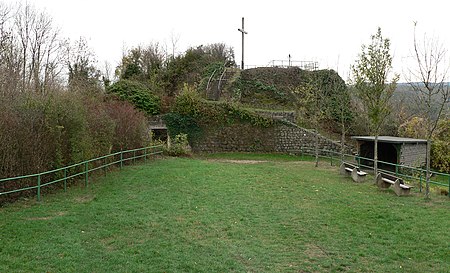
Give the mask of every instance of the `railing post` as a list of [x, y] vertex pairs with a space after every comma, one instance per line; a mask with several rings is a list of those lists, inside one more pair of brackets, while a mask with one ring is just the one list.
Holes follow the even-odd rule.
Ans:
[[397, 178], [398, 176], [398, 164], [395, 164], [395, 171]]
[[88, 187], [88, 163], [86, 160], [85, 165], [85, 187]]
[[144, 152], [144, 162], [148, 161], [147, 160], [147, 147], [145, 147]]
[[330, 151], [331, 157], [331, 166], [333, 166], [333, 153], [334, 152]]
[[133, 153], [133, 164], [137, 163], [136, 162], [136, 150], [134, 150]]
[[65, 168], [64, 171], [64, 192], [68, 191], [67, 190], [67, 168]]
[[419, 173], [419, 192], [422, 192], [422, 170], [420, 170]]
[[120, 169], [122, 169], [123, 165], [123, 152], [121, 149], [120, 156]]
[[39, 173], [37, 183], [38, 188], [37, 186], [37, 201], [40, 202], [40, 198], [41, 184], [41, 176]]
[[107, 165], [106, 167], [107, 163], [107, 159], [106, 161], [107, 158], [105, 157], [103, 161], [103, 165], [104, 163], [103, 168], [104, 172], [104, 176], [106, 176], [107, 170], [106, 171]]

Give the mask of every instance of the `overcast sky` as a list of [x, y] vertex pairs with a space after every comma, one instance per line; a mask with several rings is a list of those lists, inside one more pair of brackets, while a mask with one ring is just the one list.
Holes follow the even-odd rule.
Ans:
[[[61, 29], [64, 36], [75, 40], [81, 36], [85, 37], [97, 55], [100, 65], [107, 61], [114, 67], [119, 63], [123, 49], [155, 42], [166, 44], [171, 51], [171, 37], [178, 38], [177, 51], [182, 53], [190, 46], [220, 42], [234, 47], [237, 65], [241, 63], [241, 35], [237, 29], [241, 27], [241, 18], [245, 16], [245, 30], [249, 32], [245, 37], [245, 65], [266, 65], [272, 60], [287, 60], [289, 53], [294, 61], [311, 60], [319, 62], [319, 68], [331, 68], [337, 70], [344, 79], [348, 78], [349, 66], [353, 64], [361, 49], [361, 45], [370, 43], [370, 36], [376, 32], [378, 26], [381, 27], [383, 36], [391, 39], [395, 73], [404, 73], [406, 60], [411, 54], [413, 35], [413, 22], [418, 21], [418, 36], [422, 37], [425, 32], [430, 36], [437, 36], [446, 48], [450, 48], [449, 13], [449, 3], [443, 0], [379, 0], [375, 1], [351, 0], [316, 0], [312, 1], [264, 0], [255, 1], [233, 0], [220, 1], [210, 0], [130, 0], [124, 1], [104, 0], [27, 0], [39, 10], [44, 10], [53, 18], [55, 25]], [[18, 2], [11, 0], [0, 0], [4, 2]]]

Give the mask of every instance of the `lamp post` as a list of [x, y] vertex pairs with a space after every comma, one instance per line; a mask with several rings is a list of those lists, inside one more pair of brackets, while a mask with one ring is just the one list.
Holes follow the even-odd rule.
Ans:
[[242, 17], [242, 28], [239, 28], [238, 31], [242, 33], [242, 53], [241, 68], [243, 71], [244, 67], [244, 35], [249, 33], [244, 30], [244, 17]]

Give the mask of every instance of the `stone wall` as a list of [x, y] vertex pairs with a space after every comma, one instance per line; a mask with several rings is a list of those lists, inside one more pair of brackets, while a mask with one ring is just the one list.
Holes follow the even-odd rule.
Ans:
[[[286, 122], [284, 123], [279, 123], [273, 127], [267, 128], [256, 127], [249, 124], [236, 124], [219, 127], [203, 128], [202, 138], [195, 140], [192, 144], [193, 150], [199, 152], [287, 152], [314, 151], [314, 146], [316, 133], [297, 126], [297, 125]], [[319, 140], [319, 149], [330, 150], [340, 152], [340, 144], [324, 137], [318, 134]]]
[[274, 127], [268, 128], [262, 128], [253, 126], [249, 124], [233, 124], [226, 126], [215, 126], [206, 128], [202, 128], [202, 137], [193, 141], [192, 145], [192, 149], [197, 152], [271, 152], [275, 151], [276, 134]]
[[264, 117], [271, 118], [275, 120], [285, 120], [295, 124], [296, 121], [296, 115], [294, 111], [262, 111], [264, 110], [258, 111], [257, 109], [256, 113]]
[[400, 164], [417, 167], [425, 165], [426, 159], [426, 143], [404, 143], [402, 146], [400, 156]]
[[313, 151], [315, 148], [315, 136], [318, 135], [318, 142], [319, 150], [325, 150], [339, 152], [341, 148], [339, 143], [326, 138], [323, 136], [314, 132], [297, 126], [293, 124], [288, 125], [283, 125], [277, 126], [276, 131], [276, 143], [275, 152], [293, 152], [302, 150], [303, 151]]

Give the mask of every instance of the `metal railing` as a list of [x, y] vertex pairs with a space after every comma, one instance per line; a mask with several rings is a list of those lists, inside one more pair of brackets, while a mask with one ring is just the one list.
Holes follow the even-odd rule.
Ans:
[[14, 189], [10, 189], [5, 191], [0, 192], [0, 196], [35, 189], [37, 190], [37, 200], [40, 201], [42, 188], [56, 183], [63, 182], [64, 191], [67, 191], [67, 183], [69, 179], [78, 178], [83, 177], [86, 188], [88, 186], [89, 174], [97, 170], [103, 169], [106, 175], [107, 168], [117, 164], [121, 169], [126, 162], [133, 161], [133, 163], [142, 158], [146, 161], [149, 156], [160, 154], [162, 153], [162, 145], [155, 145], [157, 146], [152, 146], [122, 151], [99, 157], [81, 162], [68, 166], [35, 174], [0, 179], [0, 189], [3, 188], [4, 184], [10, 182], [21, 185], [24, 184], [27, 186]]
[[[422, 192], [423, 184], [426, 180], [426, 169], [396, 164], [382, 161], [378, 161], [378, 168], [382, 171], [404, 179], [410, 182], [416, 182], [419, 187], [419, 191]], [[374, 160], [370, 158], [361, 157], [357, 155], [344, 154], [344, 162], [352, 163], [364, 169], [373, 171], [373, 164]], [[430, 171], [431, 177], [429, 184], [442, 187], [446, 187], [449, 193], [448, 195], [450, 198], [450, 174], [433, 171]], [[319, 149], [319, 158], [330, 160], [331, 166], [335, 162], [341, 164], [342, 162], [342, 157], [341, 153], [334, 151]], [[314, 148], [304, 148], [297, 151], [290, 151], [293, 152], [299, 152], [306, 155], [315, 156]]]

